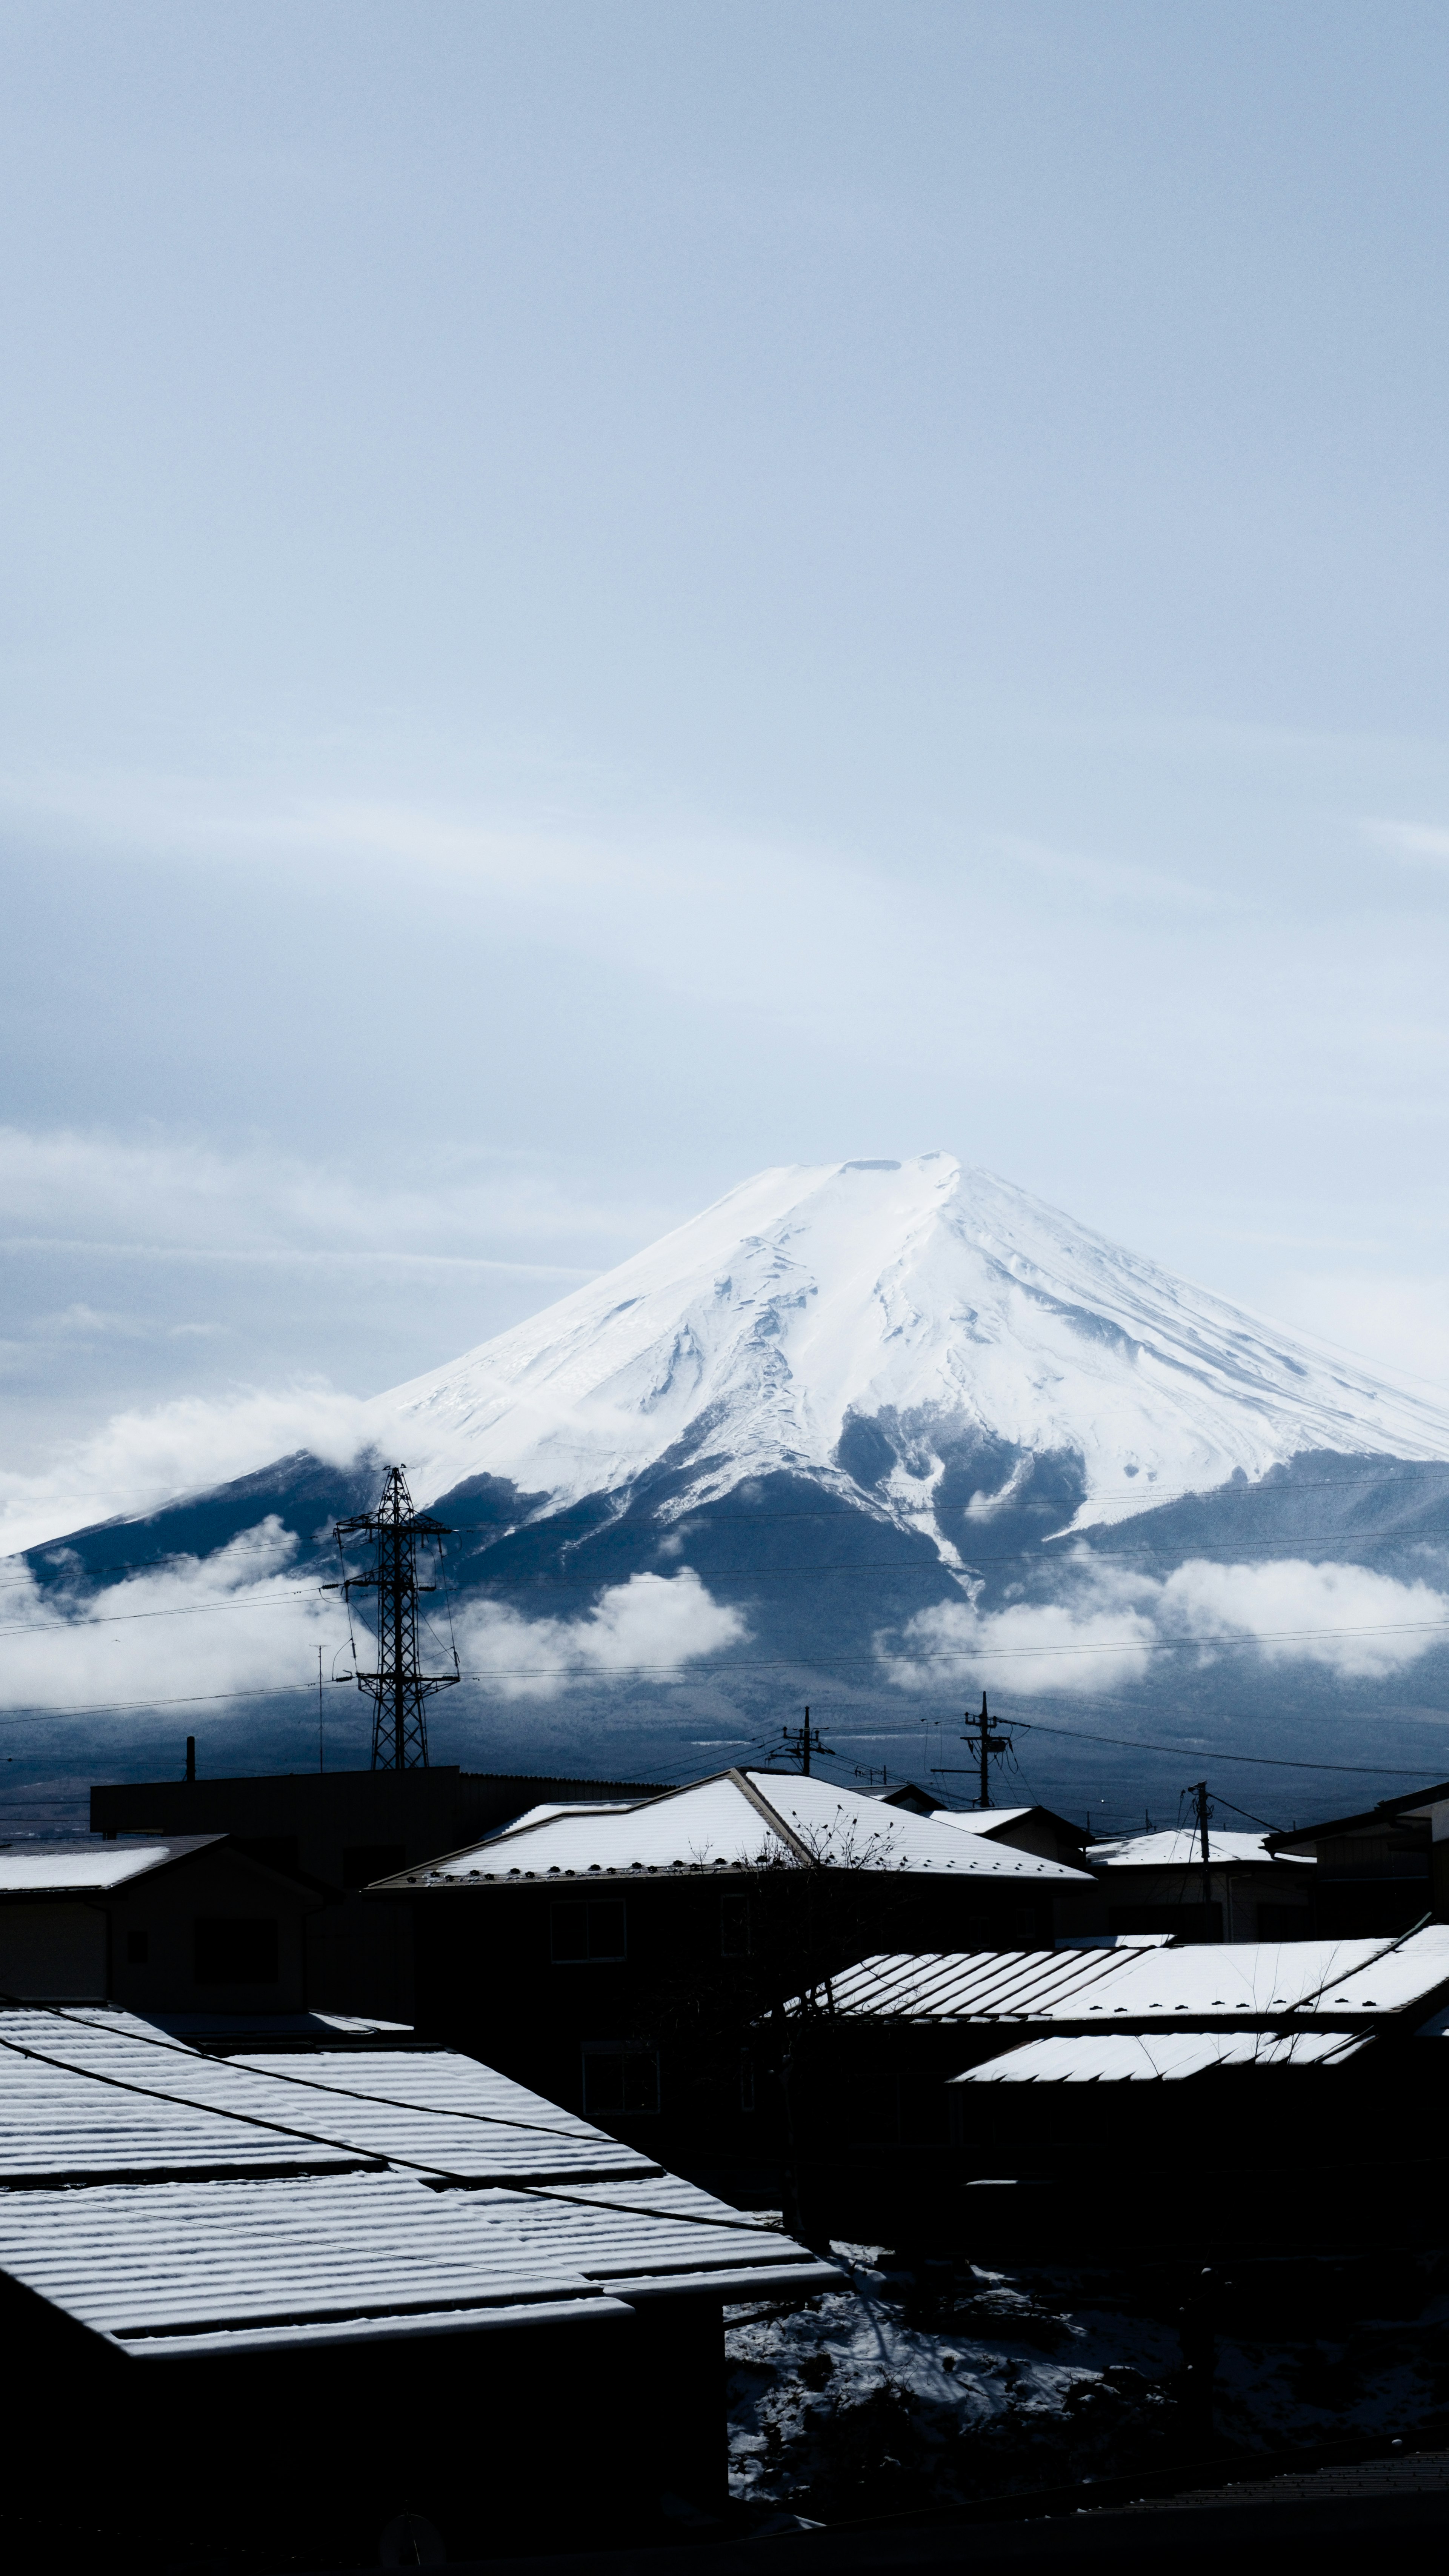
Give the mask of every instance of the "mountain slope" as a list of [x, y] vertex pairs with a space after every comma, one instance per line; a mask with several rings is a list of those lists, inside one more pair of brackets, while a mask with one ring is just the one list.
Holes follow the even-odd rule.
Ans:
[[444, 1369], [396, 1390], [416, 1490], [437, 1494], [464, 1476], [486, 1473], [558, 1506], [629, 1489], [665, 1464], [688, 1475], [674, 1507], [711, 1500], [758, 1474], [804, 1474], [922, 1528], [952, 1462], [978, 1457], [985, 1476], [978, 1510], [1034, 1460], [1074, 1462], [1081, 1521], [1141, 1513], [1154, 1495], [1212, 1488], [1309, 1453], [1449, 1460], [1449, 1407], [1275, 1328], [1127, 1253], [1011, 1185], [936, 1153], [906, 1162], [784, 1168], [758, 1175], [650, 1249]]

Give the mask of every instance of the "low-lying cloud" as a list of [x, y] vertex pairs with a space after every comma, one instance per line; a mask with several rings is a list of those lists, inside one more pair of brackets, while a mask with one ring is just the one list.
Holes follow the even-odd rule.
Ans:
[[506, 1607], [483, 1604], [464, 1611], [458, 1622], [459, 1650], [464, 1666], [507, 1698], [549, 1695], [574, 1678], [605, 1678], [612, 1674], [668, 1678], [689, 1664], [745, 1641], [750, 1631], [741, 1613], [717, 1602], [696, 1573], [687, 1567], [671, 1577], [644, 1572], [608, 1589], [582, 1618], [530, 1620]]
[[[316, 1687], [318, 1647], [326, 1681], [351, 1673], [350, 1633], [366, 1669], [372, 1664], [372, 1638], [359, 1606], [350, 1625], [340, 1596], [297, 1568], [299, 1542], [274, 1514], [206, 1558], [186, 1556], [130, 1573], [99, 1591], [89, 1587], [78, 1563], [58, 1557], [60, 1581], [42, 1588], [20, 1562], [0, 1572], [0, 1708], [46, 1712], [132, 1708]], [[577, 1618], [531, 1620], [503, 1606], [464, 1603], [457, 1617], [457, 1645], [463, 1673], [505, 1699], [559, 1695], [574, 1681], [633, 1675], [666, 1679], [748, 1637], [741, 1614], [716, 1602], [696, 1573], [687, 1569], [668, 1577], [645, 1572], [611, 1588]], [[122, 1529], [117, 1546], [144, 1545], [144, 1534]]]
[[909, 1689], [940, 1686], [943, 1661], [999, 1666], [1014, 1689], [1091, 1695], [1143, 1676], [1160, 1658], [1190, 1653], [1204, 1663], [1235, 1647], [1250, 1647], [1272, 1665], [1305, 1661], [1347, 1679], [1380, 1680], [1415, 1663], [1449, 1638], [1449, 1596], [1423, 1579], [1404, 1581], [1349, 1563], [1292, 1560], [1233, 1564], [1193, 1558], [1162, 1579], [1098, 1566], [1084, 1553], [1069, 1561], [1078, 1588], [1055, 1603], [1015, 1603], [995, 1612], [967, 1602], [939, 1604], [910, 1618], [897, 1638], [879, 1637], [877, 1647], [894, 1683]]
[[[0, 1707], [43, 1711], [141, 1705], [316, 1683], [316, 1649], [322, 1645], [326, 1670], [347, 1646], [347, 1631], [334, 1594], [322, 1595], [316, 1579], [295, 1571], [298, 1541], [273, 1514], [207, 1557], [183, 1557], [136, 1572], [98, 1592], [87, 1586], [78, 1564], [69, 1573], [62, 1559], [60, 1582], [43, 1588], [17, 1563], [0, 1573]], [[118, 1546], [145, 1546], [144, 1532], [118, 1531]]]

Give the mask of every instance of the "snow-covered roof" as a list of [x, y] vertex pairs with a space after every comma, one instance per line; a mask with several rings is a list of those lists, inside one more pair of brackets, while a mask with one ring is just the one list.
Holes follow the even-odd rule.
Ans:
[[732, 1770], [622, 1809], [580, 1808], [530, 1824], [376, 1883], [393, 1891], [550, 1877], [625, 1876], [635, 1872], [748, 1868], [770, 1853], [837, 1866], [1085, 1884], [1086, 1874], [872, 1800], [861, 1793], [804, 1775]]
[[[1129, 1867], [1188, 1870], [1202, 1867], [1201, 1839], [1197, 1828], [1187, 1827], [1094, 1843], [1089, 1853], [1092, 1867], [1119, 1869]], [[1267, 1848], [1267, 1833], [1222, 1831], [1210, 1826], [1208, 1840], [1211, 1866], [1267, 1865], [1313, 1867], [1312, 1856], [1294, 1853], [1276, 1854]]]
[[1257, 2021], [1274, 2024], [1302, 2017], [1348, 2025], [1410, 2014], [1421, 2019], [1449, 1996], [1449, 1925], [1432, 1925], [1399, 1940], [1369, 1939], [1001, 1953], [877, 1954], [815, 1989], [814, 2000], [841, 2015], [928, 2022], [1051, 2023], [1091, 2029], [1106, 2022], [1160, 2024], [1180, 2015], [1207, 2022]]
[[118, 1889], [130, 1881], [167, 1866], [227, 1837], [215, 1835], [157, 1837], [126, 1844], [89, 1840], [72, 1844], [54, 1844], [0, 1852], [0, 1895], [92, 1895]]
[[1178, 2080], [1227, 2065], [1341, 2064], [1371, 2044], [1368, 2037], [1317, 2029], [1288, 2032], [1167, 2030], [1138, 2036], [1124, 2032], [1053, 2037], [1031, 2041], [948, 2080], [955, 2084], [1076, 2083]]
[[570, 2320], [643, 2298], [704, 2291], [728, 2300], [834, 2283], [834, 2269], [496, 2071], [444, 2051], [210, 2060], [128, 2014], [15, 2008], [0, 2014], [0, 2268], [137, 2357]]
[[511, 1834], [529, 1829], [538, 1824], [552, 1821], [559, 1817], [592, 1812], [615, 1813], [627, 1812], [641, 1801], [634, 1799], [629, 1800], [549, 1802], [539, 1803], [488, 1834], [484, 1839], [494, 1843]]

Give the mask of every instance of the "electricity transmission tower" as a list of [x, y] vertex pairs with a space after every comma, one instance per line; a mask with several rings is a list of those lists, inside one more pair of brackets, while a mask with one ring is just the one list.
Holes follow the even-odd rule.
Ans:
[[359, 1687], [373, 1698], [375, 1707], [371, 1769], [428, 1767], [425, 1703], [429, 1695], [460, 1680], [455, 1645], [453, 1673], [429, 1675], [418, 1670], [417, 1600], [439, 1586], [417, 1582], [418, 1540], [440, 1540], [449, 1530], [430, 1515], [415, 1513], [402, 1466], [388, 1468], [378, 1509], [335, 1524], [340, 1554], [347, 1538], [364, 1538], [375, 1543], [375, 1569], [366, 1575], [346, 1576], [345, 1563], [341, 1587], [350, 1607], [351, 1592], [373, 1590], [377, 1596], [377, 1670], [359, 1670], [354, 1642], [354, 1671]]

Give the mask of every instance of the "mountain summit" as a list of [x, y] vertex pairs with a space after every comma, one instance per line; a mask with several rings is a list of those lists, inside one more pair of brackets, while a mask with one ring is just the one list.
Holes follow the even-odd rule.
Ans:
[[1191, 1286], [997, 1177], [935, 1152], [906, 1161], [779, 1167], [754, 1176], [665, 1238], [535, 1317], [396, 1392], [415, 1490], [432, 1500], [463, 1478], [486, 1473], [556, 1509], [669, 1476], [677, 1508], [707, 1504], [760, 1475], [803, 1475], [906, 1526], [932, 1527], [944, 1479], [977, 1462], [976, 1512], [1008, 1499], [1043, 1461], [1060, 1461], [1079, 1524], [1135, 1515], [1186, 1489], [1203, 1492], [1309, 1454], [1449, 1460], [1449, 1408]]

